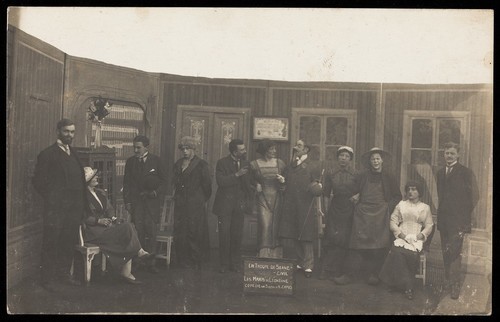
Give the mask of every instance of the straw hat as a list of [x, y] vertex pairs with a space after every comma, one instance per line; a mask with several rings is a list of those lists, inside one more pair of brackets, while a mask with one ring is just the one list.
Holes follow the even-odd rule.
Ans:
[[363, 154], [361, 158], [362, 162], [363, 165], [368, 168], [372, 168], [371, 167], [370, 159], [372, 155], [376, 153], [380, 154], [381, 158], [385, 161], [386, 159], [391, 157], [390, 153], [387, 152], [382, 149], [377, 147], [373, 147], [373, 148]]
[[84, 171], [85, 179], [86, 182], [90, 182], [91, 179], [96, 175], [98, 171], [97, 169], [93, 169], [90, 167], [84, 167]]

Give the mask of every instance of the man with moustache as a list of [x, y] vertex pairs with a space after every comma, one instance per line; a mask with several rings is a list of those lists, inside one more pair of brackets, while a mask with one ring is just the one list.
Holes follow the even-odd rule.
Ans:
[[73, 121], [65, 118], [56, 123], [57, 141], [38, 155], [32, 182], [36, 191], [42, 196], [44, 202], [43, 219], [43, 235], [41, 259], [41, 284], [48, 291], [55, 292], [60, 290], [59, 283], [63, 283], [75, 285], [80, 283], [69, 276], [74, 251], [74, 247], [78, 242], [78, 236], [79, 226], [83, 218], [86, 204], [86, 185], [83, 167], [74, 149], [70, 146], [75, 134], [75, 125]]
[[302, 139], [299, 139], [293, 149], [293, 156], [291, 164], [285, 168], [283, 175], [285, 179], [285, 189], [283, 205], [279, 228], [279, 237], [294, 240], [295, 248], [298, 258], [298, 263], [297, 268], [304, 271], [305, 276], [308, 278], [312, 276], [312, 271], [314, 267], [314, 260], [313, 243], [318, 237], [317, 219], [313, 210], [314, 208], [312, 203], [315, 195], [311, 189], [315, 185], [321, 189], [321, 185], [318, 180], [319, 176], [308, 155], [310, 148]]
[[437, 219], [437, 227], [440, 232], [442, 252], [445, 271], [445, 288], [451, 287], [451, 299], [458, 299], [460, 293], [461, 253], [465, 234], [471, 232], [471, 214], [478, 202], [479, 196], [476, 180], [473, 171], [459, 163], [459, 156], [460, 149], [459, 145], [453, 142], [449, 142], [444, 145], [444, 155], [446, 166], [439, 170], [437, 174], [437, 186], [439, 205]]
[[220, 264], [220, 273], [225, 273], [228, 269], [237, 272], [241, 271], [241, 254], [240, 254], [243, 231], [244, 216], [247, 206], [247, 197], [250, 192], [250, 176], [248, 175], [249, 163], [246, 159], [246, 147], [241, 139], [233, 139], [229, 144], [229, 155], [217, 161], [216, 168], [216, 179], [218, 186], [213, 207], [213, 213], [218, 216], [219, 242]]

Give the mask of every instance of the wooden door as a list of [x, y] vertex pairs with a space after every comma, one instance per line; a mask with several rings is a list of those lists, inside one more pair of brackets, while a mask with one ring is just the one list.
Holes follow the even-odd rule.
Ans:
[[[191, 136], [198, 140], [197, 155], [208, 162], [210, 171], [212, 175], [212, 188], [213, 192], [207, 206], [209, 215], [208, 222], [209, 228], [210, 246], [214, 248], [218, 247], [218, 237], [217, 218], [212, 212], [213, 203], [217, 189], [217, 184], [215, 178], [215, 169], [217, 161], [221, 158], [229, 154], [228, 146], [231, 139], [241, 138], [248, 147], [250, 129], [249, 124], [249, 119], [250, 109], [236, 108], [178, 106], [177, 124], [181, 124], [176, 133], [176, 143], [184, 136]], [[246, 246], [256, 243], [256, 230], [257, 220], [251, 216], [246, 216], [244, 229], [243, 244]], [[176, 161], [180, 156], [180, 152], [176, 148]]]

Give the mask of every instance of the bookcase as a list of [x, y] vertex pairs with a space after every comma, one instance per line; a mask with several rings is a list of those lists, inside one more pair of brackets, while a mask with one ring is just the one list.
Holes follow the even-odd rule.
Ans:
[[113, 148], [103, 146], [97, 149], [90, 147], [77, 147], [75, 148], [81, 161], [83, 166], [88, 166], [99, 170], [99, 183], [98, 187], [107, 191], [108, 197], [114, 207], [116, 207], [117, 196], [116, 175], [115, 169], [116, 167], [116, 153], [114, 148]]
[[[113, 197], [117, 217], [127, 220], [129, 219], [128, 214], [124, 209], [122, 190], [123, 186], [123, 179], [126, 160], [134, 154], [133, 147], [133, 141], [134, 137], [145, 132], [144, 110], [138, 104], [107, 99], [112, 104], [110, 108], [110, 114], [101, 122], [101, 138], [102, 146], [115, 150], [114, 184], [115, 188]], [[92, 149], [95, 145], [95, 137], [97, 125], [92, 123], [88, 142], [91, 142]]]

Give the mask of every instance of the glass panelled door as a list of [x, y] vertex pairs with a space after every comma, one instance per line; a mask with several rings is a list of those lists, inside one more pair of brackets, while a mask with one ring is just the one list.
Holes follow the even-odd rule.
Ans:
[[[217, 219], [215, 215], [211, 214], [211, 211], [217, 188], [215, 176], [215, 170], [216, 164], [219, 159], [228, 155], [230, 150], [228, 148], [230, 140], [238, 138], [242, 139], [248, 147], [249, 135], [249, 109], [237, 108], [232, 108], [188, 106], [179, 106], [178, 110], [177, 123], [181, 125], [176, 134], [176, 145], [183, 136], [193, 136], [197, 141], [197, 156], [208, 162], [210, 171], [212, 175], [212, 196], [207, 204], [207, 208], [210, 215], [208, 219], [210, 243], [210, 247], [218, 247], [218, 240]], [[257, 219], [250, 216], [245, 216], [244, 236], [243, 244], [256, 243]], [[175, 154], [177, 161], [180, 157], [180, 153], [177, 148]]]

